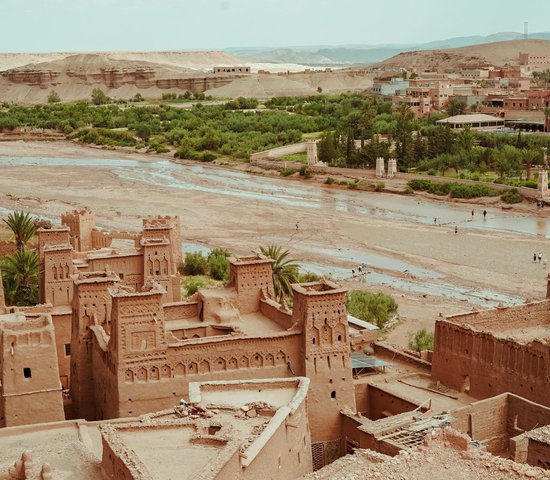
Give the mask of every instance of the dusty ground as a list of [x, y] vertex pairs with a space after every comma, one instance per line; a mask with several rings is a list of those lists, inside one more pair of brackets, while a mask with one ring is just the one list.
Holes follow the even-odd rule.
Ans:
[[[356, 213], [364, 198], [383, 204], [399, 204], [406, 201], [402, 196], [351, 191], [324, 187], [321, 180], [306, 182], [256, 176], [241, 178], [243, 172], [207, 165], [194, 165], [182, 171], [165, 170], [158, 184], [133, 174], [135, 167], [78, 166], [78, 159], [136, 159], [151, 162], [159, 159], [146, 155], [121, 153], [83, 147], [67, 142], [1, 142], [0, 157], [51, 157], [77, 159], [63, 166], [23, 165], [0, 165], [0, 217], [10, 209], [22, 209], [55, 218], [67, 209], [88, 207], [95, 211], [100, 227], [139, 230], [141, 216], [152, 214], [179, 214], [182, 220], [184, 240], [189, 243], [226, 247], [238, 254], [245, 254], [261, 245], [277, 243], [290, 248], [294, 257], [308, 264], [325, 265], [327, 272], [351, 272], [358, 254], [377, 254], [396, 261], [423, 268], [440, 276], [434, 282], [458, 287], [468, 291], [484, 289], [522, 299], [539, 299], [545, 296], [547, 273], [542, 264], [532, 262], [533, 251], [540, 251], [550, 259], [550, 247], [544, 237], [464, 228], [455, 236], [451, 226], [415, 223], [406, 219]], [[452, 295], [432, 295], [430, 289], [424, 294], [403, 288], [393, 280], [423, 282], [408, 271], [392, 271], [383, 265], [370, 268], [363, 281], [335, 274], [349, 288], [367, 288], [397, 295], [401, 322], [389, 335], [390, 341], [404, 346], [410, 333], [423, 327], [430, 328], [440, 313], [446, 315], [472, 309], [473, 305]], [[298, 200], [305, 202], [318, 197], [322, 200], [312, 208], [301, 207], [300, 202], [287, 204], [267, 201], [275, 194], [266, 193], [266, 188], [277, 188], [281, 197], [290, 189]], [[493, 207], [476, 207], [487, 208], [495, 222], [505, 214], [508, 221], [525, 221], [535, 214], [531, 206], [523, 206], [512, 214]], [[452, 205], [454, 216], [469, 217], [472, 205]], [[373, 275], [391, 273], [387, 282], [372, 283]], [[176, 167], [166, 159], [164, 169]], [[342, 203], [346, 208], [335, 208], [334, 201]], [[440, 201], [434, 208], [448, 208]], [[546, 222], [543, 211], [537, 221]], [[169, 183], [175, 178], [179, 182], [175, 187]], [[423, 208], [433, 203], [423, 199]]]

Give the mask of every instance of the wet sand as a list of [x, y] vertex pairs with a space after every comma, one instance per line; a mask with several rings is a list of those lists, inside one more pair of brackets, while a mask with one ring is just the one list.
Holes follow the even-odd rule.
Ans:
[[[40, 215], [55, 218], [68, 209], [88, 207], [95, 211], [99, 227], [138, 230], [141, 216], [155, 214], [176, 214], [181, 216], [184, 240], [187, 244], [225, 247], [238, 254], [245, 254], [261, 245], [276, 243], [290, 249], [294, 257], [310, 269], [332, 274], [349, 288], [367, 288], [396, 295], [403, 322], [389, 334], [389, 341], [405, 345], [409, 333], [423, 327], [431, 328], [439, 313], [446, 315], [485, 306], [543, 298], [546, 290], [546, 271], [542, 264], [532, 262], [533, 252], [542, 252], [547, 259], [550, 255], [547, 218], [527, 204], [512, 212], [504, 212], [496, 206], [474, 206], [477, 213], [485, 207], [489, 213], [485, 222], [479, 213], [471, 221], [472, 204], [434, 202], [421, 196], [412, 198], [393, 194], [350, 191], [323, 186], [321, 180], [305, 182], [264, 176], [251, 176], [237, 170], [193, 163], [183, 167], [170, 162], [168, 157], [124, 153], [84, 147], [68, 142], [0, 142], [0, 165], [0, 216], [12, 209], [24, 209]], [[358, 279], [351, 279], [351, 269], [360, 263], [366, 263], [369, 272]], [[68, 159], [51, 163], [40, 161], [40, 157]], [[433, 225], [433, 211], [439, 216], [439, 225]], [[454, 223], [459, 225], [459, 235], [454, 235]], [[34, 162], [23, 157], [37, 157]]]

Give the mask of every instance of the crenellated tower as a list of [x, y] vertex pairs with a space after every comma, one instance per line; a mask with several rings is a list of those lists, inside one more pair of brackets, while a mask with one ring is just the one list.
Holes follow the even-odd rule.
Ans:
[[340, 411], [345, 408], [355, 412], [355, 398], [350, 357], [350, 348], [345, 300], [346, 290], [327, 280], [293, 285], [293, 322], [302, 326], [302, 345], [303, 371], [310, 380], [310, 388], [308, 394], [308, 404], [312, 441], [313, 454], [322, 458], [324, 463], [329, 463], [340, 456]]
[[260, 300], [263, 291], [266, 297], [274, 298], [273, 273], [272, 266], [273, 260], [260, 254], [248, 257], [229, 257], [230, 269], [230, 273], [228, 287], [234, 287], [237, 294], [238, 310], [243, 314], [255, 312], [259, 310]]
[[99, 272], [81, 273], [78, 279], [74, 280], [74, 285], [71, 348], [71, 365], [70, 388], [75, 418], [95, 419], [94, 376], [92, 365], [93, 332], [90, 327], [94, 325], [102, 327], [108, 335], [111, 330], [111, 313], [112, 303], [109, 289], [121, 280], [117, 275], [109, 271]]

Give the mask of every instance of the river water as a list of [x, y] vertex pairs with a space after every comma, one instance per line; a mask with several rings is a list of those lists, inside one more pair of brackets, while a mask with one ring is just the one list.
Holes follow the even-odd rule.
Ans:
[[[485, 219], [479, 210], [472, 216], [470, 206], [432, 202], [406, 196], [319, 188], [317, 184], [308, 185], [283, 179], [252, 175], [242, 172], [199, 165], [181, 165], [163, 159], [144, 161], [126, 159], [60, 158], [18, 157], [0, 156], [0, 168], [12, 166], [48, 166], [57, 168], [81, 166], [87, 168], [108, 169], [120, 179], [167, 189], [177, 189], [237, 197], [243, 200], [264, 203], [268, 207], [277, 205], [299, 207], [305, 210], [322, 208], [344, 213], [417, 224], [433, 224], [435, 218], [438, 224], [477, 230], [507, 232], [520, 235], [550, 238], [550, 226], [548, 220], [490, 208]], [[481, 289], [469, 290], [442, 282], [440, 273], [383, 255], [357, 251], [347, 251], [343, 253], [322, 246], [314, 247], [316, 253], [359, 265], [363, 264], [378, 270], [363, 275], [368, 283], [392, 285], [400, 290], [452, 298], [480, 305], [491, 306], [501, 303], [509, 304], [520, 303], [523, 299]], [[350, 268], [340, 268], [326, 265], [304, 264], [304, 268], [322, 274], [329, 273], [336, 279], [349, 278], [351, 274]], [[187, 251], [200, 250], [207, 251], [208, 246], [186, 243], [183, 249]], [[410, 280], [402, 277], [404, 273], [411, 276]], [[8, 212], [0, 206], [0, 212]]]

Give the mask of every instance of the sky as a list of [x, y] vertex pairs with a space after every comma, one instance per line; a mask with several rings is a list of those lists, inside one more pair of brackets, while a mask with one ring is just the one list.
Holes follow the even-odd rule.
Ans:
[[523, 32], [523, 21], [528, 21], [530, 32], [550, 31], [550, 0], [526, 0], [514, 3], [504, 0], [218, 0], [0, 0], [0, 52], [16, 52], [133, 50], [137, 51], [213, 49], [232, 47], [277, 47], [307, 45], [386, 44], [412, 44], [461, 36], [484, 35], [507, 31]]

